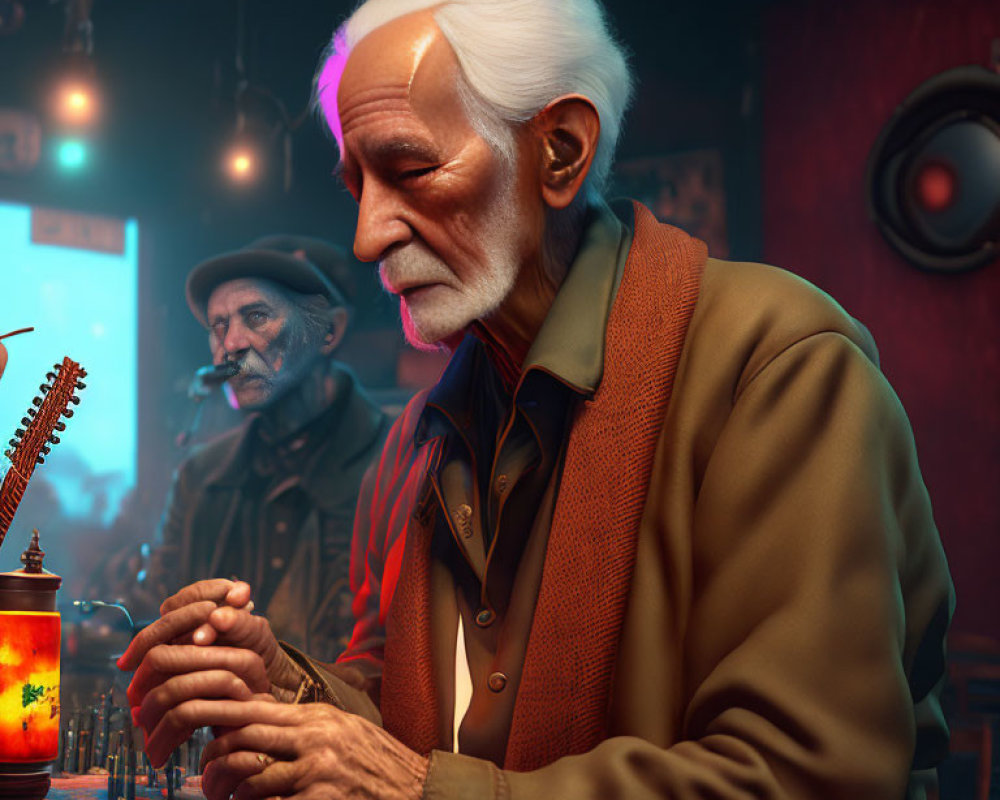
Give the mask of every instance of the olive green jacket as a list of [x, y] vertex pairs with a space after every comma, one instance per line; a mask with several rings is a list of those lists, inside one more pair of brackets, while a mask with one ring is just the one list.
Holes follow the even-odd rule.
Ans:
[[[431, 752], [426, 798], [670, 798], [674, 800], [760, 798], [900, 798], [906, 796], [910, 772], [935, 765], [947, 753], [947, 733], [937, 696], [944, 673], [944, 638], [954, 602], [952, 587], [904, 412], [878, 367], [876, 351], [867, 331], [817, 288], [779, 269], [708, 259], [658, 441], [640, 529], [607, 713], [610, 737], [589, 752], [559, 758], [538, 769], [520, 773], [442, 749]], [[375, 588], [359, 612], [353, 647], [336, 666], [295, 656], [325, 686], [333, 703], [377, 721], [379, 670], [391, 589], [379, 583], [380, 570], [401, 555], [399, 520], [411, 521], [421, 498], [418, 482], [371, 476], [363, 488], [360, 514], [371, 507], [392, 513], [357, 521], [354, 562]], [[418, 397], [391, 432], [381, 460], [408, 478], [398, 459], [413, 449], [408, 438], [421, 401]]]

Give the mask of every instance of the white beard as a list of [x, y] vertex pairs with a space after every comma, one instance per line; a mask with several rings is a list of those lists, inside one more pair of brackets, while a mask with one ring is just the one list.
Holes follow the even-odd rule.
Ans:
[[435, 350], [440, 342], [460, 332], [475, 320], [488, 316], [500, 306], [513, 288], [520, 266], [516, 245], [517, 239], [514, 193], [516, 171], [512, 169], [501, 178], [502, 186], [483, 217], [486, 221], [480, 233], [480, 245], [486, 256], [486, 265], [474, 274], [465, 276], [461, 284], [456, 279], [456, 272], [418, 239], [393, 251], [379, 263], [379, 271], [383, 286], [388, 290], [393, 286], [438, 283], [413, 297], [400, 296], [400, 310], [405, 338], [413, 347], [425, 350]]

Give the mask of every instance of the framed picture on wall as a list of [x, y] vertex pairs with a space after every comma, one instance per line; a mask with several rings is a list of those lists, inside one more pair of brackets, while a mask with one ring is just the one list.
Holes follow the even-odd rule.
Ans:
[[725, 191], [722, 154], [716, 149], [703, 149], [667, 155], [630, 159], [618, 163], [615, 168], [612, 196], [624, 196], [640, 201], [650, 209], [660, 221], [673, 225], [706, 242], [710, 255], [719, 258], [728, 258], [730, 248], [727, 233]]

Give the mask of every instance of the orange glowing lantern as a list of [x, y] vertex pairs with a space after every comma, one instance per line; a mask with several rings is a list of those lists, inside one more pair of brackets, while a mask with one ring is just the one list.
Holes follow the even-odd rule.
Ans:
[[0, 797], [43, 798], [48, 791], [50, 781], [49, 768], [57, 756], [60, 714], [59, 688], [60, 680], [60, 616], [56, 610], [56, 593], [62, 579], [42, 568], [43, 553], [38, 545], [37, 529], [29, 547], [21, 556], [24, 568], [14, 572], [0, 574]]

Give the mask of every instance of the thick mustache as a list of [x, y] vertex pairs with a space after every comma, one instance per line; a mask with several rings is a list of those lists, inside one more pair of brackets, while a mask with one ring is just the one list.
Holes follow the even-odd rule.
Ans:
[[447, 282], [452, 273], [448, 265], [420, 242], [415, 241], [393, 251], [379, 262], [379, 276], [385, 290], [393, 294], [399, 294], [407, 289], [426, 284]]
[[243, 356], [242, 358], [231, 361], [239, 370], [230, 380], [239, 379], [257, 378], [270, 379], [270, 371], [261, 357], [256, 353], [251, 351]]

